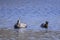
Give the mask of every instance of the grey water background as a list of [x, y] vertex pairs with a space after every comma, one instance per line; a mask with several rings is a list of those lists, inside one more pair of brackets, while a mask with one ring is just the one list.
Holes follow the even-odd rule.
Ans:
[[20, 16], [20, 20], [22, 23], [26, 23], [27, 24], [27, 28], [25, 29], [36, 29], [34, 30], [38, 29], [42, 29], [40, 26], [42, 22], [43, 24], [46, 20], [49, 21], [49, 26], [48, 30], [60, 30], [60, 0], [0, 0], [0, 28], [8, 28], [13, 29], [14, 27], [14, 25], [19, 18]]

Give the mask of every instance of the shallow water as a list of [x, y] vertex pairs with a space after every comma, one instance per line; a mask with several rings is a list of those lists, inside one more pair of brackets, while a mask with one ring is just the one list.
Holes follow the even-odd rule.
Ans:
[[46, 32], [45, 30], [39, 31], [29, 30], [23, 29], [17, 30], [13, 29], [15, 30], [9, 29], [0, 29], [0, 40], [60, 40], [60, 31], [50, 31]]
[[[0, 0], [0, 29], [1, 27], [0, 32], [0, 40], [21, 40], [19, 39], [24, 40], [59, 40], [60, 38], [60, 32], [59, 34], [60, 30], [60, 0]], [[22, 29], [21, 31], [21, 28], [18, 32], [18, 30], [14, 30], [14, 25], [19, 18], [20, 18], [21, 22], [27, 24], [27, 28], [26, 29]], [[48, 31], [50, 32], [46, 33], [45, 32], [44, 33], [45, 29], [43, 29], [40, 27], [41, 23], [43, 23], [47, 20], [49, 22]]]

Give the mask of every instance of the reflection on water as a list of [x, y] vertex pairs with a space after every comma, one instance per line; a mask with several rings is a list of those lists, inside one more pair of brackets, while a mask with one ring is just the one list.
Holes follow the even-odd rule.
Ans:
[[[57, 30], [60, 30], [60, 0], [56, 1], [58, 0], [44, 0], [46, 1], [40, 0], [24, 0], [26, 1], [22, 0], [0, 0], [0, 29], [1, 27], [0, 32], [0, 40], [60, 40], [60, 31]], [[19, 17], [20, 17], [20, 19], [22, 23], [26, 23], [27, 24], [27, 28], [23, 29], [25, 28], [19, 29], [13, 29], [15, 24]], [[48, 30], [47, 34], [45, 31], [45, 29], [42, 29], [40, 26], [42, 22], [43, 24], [45, 21], [49, 21]]]
[[27, 30], [24, 28], [20, 28], [22, 29], [14, 29], [15, 31], [19, 33], [19, 32], [23, 33]]
[[46, 34], [45, 30], [39, 31], [41, 30], [37, 31], [32, 30], [28, 29], [30, 30], [22, 29], [0, 29], [0, 39], [3, 40], [60, 40], [60, 31], [48, 31]]

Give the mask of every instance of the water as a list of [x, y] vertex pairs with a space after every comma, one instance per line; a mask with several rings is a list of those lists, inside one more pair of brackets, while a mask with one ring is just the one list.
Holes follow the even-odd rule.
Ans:
[[[21, 22], [27, 24], [27, 26], [26, 30], [30, 29], [35, 31], [38, 30], [44, 30], [46, 29], [42, 29], [40, 26], [42, 22], [43, 24], [46, 20], [50, 23], [49, 24], [48, 30], [50, 30], [54, 31], [52, 30], [56, 31], [60, 31], [60, 0], [0, 0], [0, 28], [7, 29], [13, 29], [14, 27], [14, 25], [19, 18], [20, 18]], [[33, 36], [32, 39], [29, 40], [34, 40], [35, 39]], [[13, 40], [13, 38], [11, 39]], [[23, 33], [24, 33], [24, 32], [23, 31]], [[53, 37], [54, 37], [54, 36], [53, 35]], [[8, 40], [8, 39], [7, 38], [7, 40]], [[44, 40], [44, 39], [43, 38], [43, 40]]]
[[39, 31], [35, 31], [30, 29], [31, 30], [22, 29], [18, 30], [12, 29], [0, 29], [0, 40], [60, 40], [60, 31], [50, 31], [46, 32], [45, 30], [40, 31], [39, 29]]
[[40, 23], [44, 23], [46, 20], [49, 21], [49, 31], [50, 29], [53, 30], [60, 30], [60, 26], [59, 28], [60, 24], [60, 4], [59, 6], [60, 0], [48, 0], [50, 1], [46, 0], [45, 1], [43, 0], [24, 0], [26, 1], [22, 0], [0, 0], [0, 28], [13, 28], [14, 25], [19, 18], [19, 16], [22, 23], [26, 23], [28, 27], [29, 28], [34, 29], [38, 28], [36, 29], [40, 28], [41, 29], [40, 25], [42, 24]]

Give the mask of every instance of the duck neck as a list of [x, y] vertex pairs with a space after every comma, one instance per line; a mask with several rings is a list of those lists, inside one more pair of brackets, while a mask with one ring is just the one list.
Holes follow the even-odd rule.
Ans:
[[19, 19], [19, 23], [20, 25], [20, 21]]

